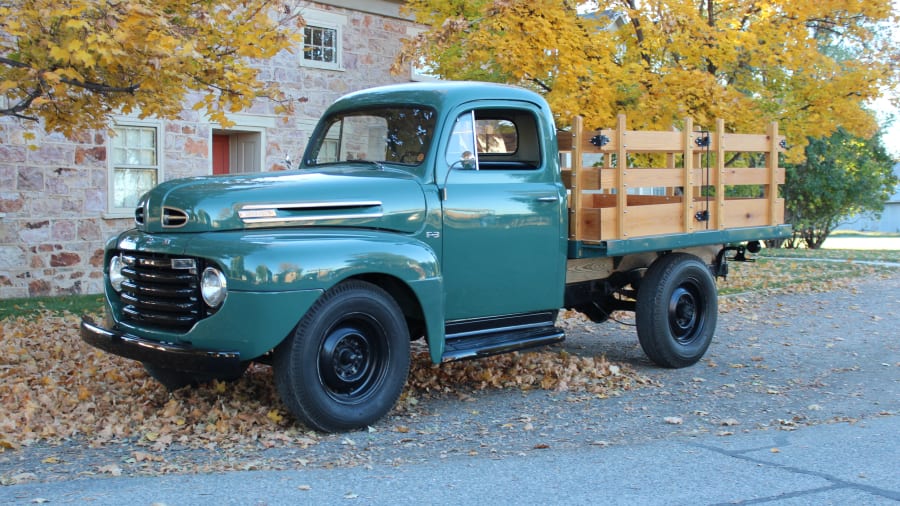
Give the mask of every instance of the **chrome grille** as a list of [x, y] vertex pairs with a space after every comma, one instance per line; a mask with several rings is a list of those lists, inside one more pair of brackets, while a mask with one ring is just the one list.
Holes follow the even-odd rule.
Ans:
[[135, 223], [138, 225], [143, 225], [145, 221], [145, 211], [143, 206], [138, 206], [135, 210]]
[[[179, 262], [172, 262], [177, 259], [169, 255], [155, 254], [128, 251], [121, 254], [124, 265], [122, 273], [125, 278], [120, 296], [123, 305], [123, 317], [126, 321], [148, 327], [171, 331], [185, 331], [192, 327], [197, 321], [206, 316], [200, 295], [198, 269], [175, 269], [174, 265], [184, 264], [183, 258], [178, 258]], [[192, 264], [197, 265], [192, 259]]]

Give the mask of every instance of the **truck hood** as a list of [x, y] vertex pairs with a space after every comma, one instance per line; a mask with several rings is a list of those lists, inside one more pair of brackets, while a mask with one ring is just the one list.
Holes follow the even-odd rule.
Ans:
[[374, 228], [414, 234], [423, 226], [426, 212], [423, 189], [417, 179], [409, 173], [388, 168], [349, 165], [329, 168], [321, 171], [291, 171], [275, 173], [196, 177], [169, 181], [159, 185], [143, 196], [136, 210], [135, 219], [138, 228], [147, 232], [186, 233], [257, 228], [330, 226]]

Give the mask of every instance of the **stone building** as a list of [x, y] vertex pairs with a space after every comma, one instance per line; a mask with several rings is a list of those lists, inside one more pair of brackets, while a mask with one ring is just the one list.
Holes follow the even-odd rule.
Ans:
[[[262, 81], [277, 80], [289, 95], [306, 99], [286, 122], [274, 114], [270, 103], [262, 103], [231, 117], [235, 124], [225, 129], [187, 108], [178, 120], [141, 120], [131, 117], [115, 117], [110, 127], [118, 133], [112, 138], [104, 131], [86, 131], [73, 140], [57, 134], [39, 133], [37, 140], [25, 141], [20, 125], [10, 118], [0, 118], [0, 298], [97, 293], [102, 292], [102, 249], [107, 238], [132, 226], [135, 205], [142, 192], [162, 181], [182, 177], [224, 173], [268, 171], [285, 169], [285, 159], [298, 160], [317, 118], [334, 99], [348, 92], [372, 86], [411, 80], [412, 75], [391, 75], [390, 67], [400, 48], [402, 39], [416, 32], [416, 25], [400, 14], [401, 0], [319, 0], [305, 5], [304, 51], [283, 54], [262, 64]], [[29, 142], [38, 149], [28, 149]]]

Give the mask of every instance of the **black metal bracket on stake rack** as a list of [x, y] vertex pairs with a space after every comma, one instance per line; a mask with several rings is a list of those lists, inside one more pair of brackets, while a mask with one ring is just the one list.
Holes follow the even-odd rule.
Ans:
[[706, 209], [695, 213], [695, 219], [699, 222], [706, 222], [706, 228], [709, 229], [709, 224], [710, 214], [709, 210], [710, 206], [710, 190], [709, 186], [710, 178], [710, 159], [711, 139], [709, 130], [698, 131], [699, 135], [694, 141], [698, 147], [705, 148], [706, 153], [705, 170], [705, 180], [702, 187], [706, 188]]
[[595, 146], [602, 147], [609, 143], [610, 139], [606, 135], [601, 134], [593, 136], [590, 140], [590, 143]]

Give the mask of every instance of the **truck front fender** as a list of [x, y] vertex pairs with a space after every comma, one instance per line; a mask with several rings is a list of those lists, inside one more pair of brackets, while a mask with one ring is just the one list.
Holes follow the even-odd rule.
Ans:
[[[229, 292], [285, 293], [312, 292], [323, 293], [346, 279], [378, 276], [394, 278], [407, 286], [416, 298], [423, 318], [432, 361], [438, 363], [443, 352], [444, 336], [444, 293], [439, 261], [435, 252], [430, 246], [412, 236], [370, 230], [318, 229], [223, 232], [194, 235], [185, 249], [190, 255], [204, 258], [217, 264], [227, 275]], [[297, 309], [294, 325], [314, 301]]]

